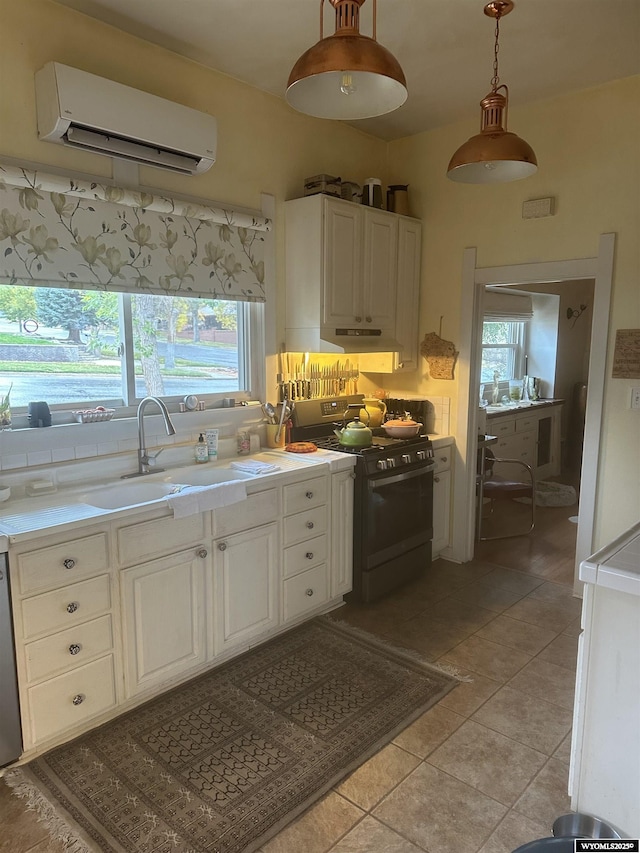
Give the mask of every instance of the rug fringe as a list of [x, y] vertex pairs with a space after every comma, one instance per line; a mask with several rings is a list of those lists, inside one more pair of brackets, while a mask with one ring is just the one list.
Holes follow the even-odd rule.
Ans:
[[37, 813], [38, 821], [44, 824], [50, 836], [61, 843], [66, 853], [95, 853], [95, 848], [90, 847], [82, 841], [69, 825], [57, 812], [55, 808], [34, 784], [28, 780], [25, 774], [21, 769], [17, 768], [6, 773], [3, 778], [6, 783], [15, 795], [27, 801], [26, 805], [28, 809]]
[[413, 649], [398, 646], [363, 629], [353, 626], [346, 621], [328, 617], [318, 617], [324, 618], [347, 633], [351, 633], [361, 639], [379, 647], [405, 656], [430, 667], [463, 683], [471, 683], [475, 680], [471, 676], [463, 675], [452, 665], [433, 662], [426, 660], [421, 653]]

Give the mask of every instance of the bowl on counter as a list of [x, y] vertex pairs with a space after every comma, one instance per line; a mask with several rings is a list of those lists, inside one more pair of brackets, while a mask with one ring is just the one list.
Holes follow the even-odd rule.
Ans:
[[418, 435], [423, 425], [410, 419], [395, 419], [384, 422], [382, 426], [387, 435], [394, 438], [410, 438]]

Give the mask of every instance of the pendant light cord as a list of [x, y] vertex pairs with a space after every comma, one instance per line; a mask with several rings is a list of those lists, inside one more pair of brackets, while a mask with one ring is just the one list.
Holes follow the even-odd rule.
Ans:
[[500, 14], [498, 9], [496, 16], [495, 38], [494, 51], [493, 74], [491, 82], [492, 90], [494, 93], [497, 91], [500, 78], [498, 74], [498, 65], [499, 43], [499, 32]]

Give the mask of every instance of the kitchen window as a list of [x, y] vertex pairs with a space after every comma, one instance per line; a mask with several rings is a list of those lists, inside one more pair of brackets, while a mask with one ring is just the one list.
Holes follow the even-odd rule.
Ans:
[[481, 383], [492, 383], [496, 372], [500, 383], [523, 375], [526, 331], [526, 321], [487, 321], [483, 322], [482, 338]]
[[101, 183], [81, 177], [50, 174], [0, 163], [0, 402], [10, 393], [11, 406], [20, 408], [41, 398], [61, 408], [87, 408], [93, 405], [133, 406], [148, 393], [176, 402], [187, 395], [212, 398], [248, 391], [259, 397], [264, 383], [265, 245], [272, 221], [256, 213], [220, 207], [200, 200], [180, 199]]
[[255, 379], [251, 374], [251, 351], [258, 355], [262, 334], [263, 304], [226, 300], [162, 296], [149, 293], [122, 293], [61, 288], [0, 285], [0, 395], [10, 390], [12, 408], [26, 407], [28, 402], [42, 399], [61, 408], [87, 408], [93, 405], [132, 406], [149, 393], [170, 401], [182, 399], [187, 393], [214, 399], [254, 387]]

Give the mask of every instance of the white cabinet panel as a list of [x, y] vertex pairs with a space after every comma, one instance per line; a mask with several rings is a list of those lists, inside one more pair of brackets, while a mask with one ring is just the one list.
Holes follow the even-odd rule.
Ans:
[[329, 592], [328, 573], [326, 565], [321, 565], [286, 580], [284, 584], [283, 618], [285, 623], [298, 618], [306, 613], [315, 609], [329, 600]]
[[206, 654], [204, 579], [207, 562], [207, 550], [202, 548], [199, 553], [194, 549], [124, 570], [122, 574], [122, 604], [125, 632], [127, 696], [169, 680], [205, 662]]
[[353, 518], [354, 476], [352, 470], [332, 474], [331, 519], [331, 597], [342, 596], [351, 591], [353, 584]]
[[25, 648], [25, 658], [27, 678], [30, 683], [48, 678], [83, 664], [95, 657], [111, 650], [114, 642], [112, 620], [110, 614], [95, 619], [27, 644]]
[[217, 540], [214, 544], [214, 552], [217, 652], [222, 652], [236, 645], [245, 643], [249, 640], [276, 627], [279, 619], [278, 578], [279, 561], [277, 557], [277, 525], [270, 524]]
[[446, 470], [434, 475], [433, 506], [433, 529], [432, 552], [434, 557], [441, 553], [444, 549], [450, 546], [450, 526], [451, 486], [451, 470]]

